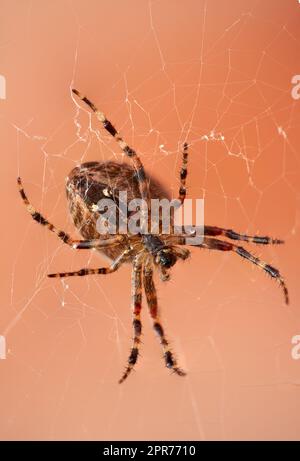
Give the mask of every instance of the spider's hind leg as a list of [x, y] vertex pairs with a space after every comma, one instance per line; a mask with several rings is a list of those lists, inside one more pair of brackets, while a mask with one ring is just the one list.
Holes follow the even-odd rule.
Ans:
[[[97, 108], [87, 97], [83, 95], [76, 89], [72, 89], [72, 92], [80, 99], [87, 104], [90, 108], [95, 114], [97, 118], [102, 124], [106, 131], [113, 137], [127, 157], [131, 159], [134, 169], [135, 169], [139, 185], [140, 192], [141, 194], [141, 198], [148, 202], [149, 198], [148, 183], [146, 179], [145, 171], [142, 163], [136, 151], [127, 144], [113, 125], [106, 117], [104, 113]], [[142, 212], [146, 212], [142, 206]], [[143, 218], [146, 219], [146, 214]]]
[[67, 272], [53, 273], [46, 275], [50, 278], [63, 278], [73, 276], [82, 276], [93, 275], [97, 274], [106, 275], [114, 272], [118, 270], [125, 260], [130, 250], [125, 249], [112, 263], [109, 267], [105, 267], [93, 269], [89, 268], [83, 268], [77, 271]]
[[186, 195], [186, 181], [187, 173], [188, 153], [188, 144], [185, 142], [183, 146], [182, 159], [182, 164], [180, 172], [180, 180], [179, 195], [178, 199], [183, 205]]
[[120, 243], [123, 237], [116, 235], [106, 239], [101, 240], [77, 240], [73, 239], [70, 235], [63, 231], [57, 228], [51, 223], [39, 212], [32, 206], [28, 199], [23, 187], [22, 182], [20, 176], [17, 179], [19, 190], [20, 195], [28, 211], [31, 215], [34, 220], [43, 226], [44, 226], [59, 237], [64, 243], [75, 249], [89, 249], [96, 248], [113, 245]]

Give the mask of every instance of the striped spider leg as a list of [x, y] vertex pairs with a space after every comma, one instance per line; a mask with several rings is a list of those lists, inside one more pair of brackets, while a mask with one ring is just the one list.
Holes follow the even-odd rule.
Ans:
[[[253, 255], [247, 250], [241, 246], [205, 235], [201, 244], [197, 245], [192, 245], [187, 242], [187, 235], [183, 235], [177, 236], [173, 235], [166, 239], [169, 244], [180, 245], [189, 245], [192, 247], [215, 250], [222, 251], [231, 251], [261, 268], [266, 273], [279, 282], [284, 294], [285, 303], [289, 305], [289, 299], [288, 290], [283, 278], [280, 273], [279, 270], [270, 265], [259, 258]], [[240, 234], [234, 234], [234, 240], [244, 240], [248, 242], [252, 242], [265, 244], [270, 243], [278, 243], [277, 239], [274, 240], [268, 237], [250, 236], [241, 235], [239, 239], [236, 237]], [[224, 229], [216, 228], [220, 230], [223, 236], [227, 233]]]
[[128, 363], [126, 368], [119, 382], [120, 383], [124, 382], [129, 375], [133, 369], [137, 361], [139, 353], [139, 349], [141, 341], [142, 328], [141, 317], [140, 317], [142, 306], [142, 269], [143, 265], [142, 263], [144, 256], [142, 252], [134, 257], [132, 269], [131, 286], [131, 301], [133, 316], [133, 343], [130, 354], [128, 358]]
[[[278, 239], [273, 239], [267, 236], [250, 236], [245, 234], [241, 234], [231, 229], [226, 229], [215, 226], [204, 225], [204, 235], [211, 236], [222, 236], [234, 240], [239, 240], [252, 243], [259, 244], [283, 244], [285, 241]], [[180, 183], [178, 200], [179, 200], [181, 205], [183, 204], [186, 197], [186, 180], [188, 172], [187, 166], [188, 164], [188, 145], [186, 142], [183, 144], [182, 159], [182, 163], [180, 171]]]
[[160, 320], [159, 314], [157, 297], [156, 290], [153, 279], [153, 269], [150, 257], [147, 262], [144, 266], [143, 273], [143, 284], [149, 311], [151, 317], [153, 321], [153, 327], [158, 336], [163, 349], [164, 354], [164, 358], [166, 366], [179, 376], [183, 376], [186, 374], [182, 369], [178, 367], [176, 360], [170, 348], [169, 342], [166, 338], [163, 327]]
[[180, 180], [179, 195], [178, 200], [179, 200], [181, 204], [183, 204], [186, 196], [186, 181], [188, 170], [187, 171], [188, 157], [188, 145], [186, 142], [183, 144], [182, 159], [182, 163], [180, 173]]
[[72, 238], [66, 233], [63, 231], [58, 229], [51, 223], [32, 206], [28, 199], [23, 187], [20, 176], [17, 180], [19, 188], [19, 192], [28, 212], [29, 212], [34, 220], [54, 233], [66, 244], [71, 247], [75, 249], [88, 249], [97, 248], [108, 246], [118, 245], [123, 241], [124, 237], [120, 235], [111, 236], [108, 238], [100, 241], [95, 239], [87, 240], [76, 240]]
[[120, 134], [112, 124], [106, 117], [103, 112], [99, 111], [95, 105], [88, 98], [84, 96], [78, 91], [76, 89], [72, 89], [72, 92], [80, 99], [87, 104], [90, 108], [95, 114], [97, 118], [108, 132], [116, 141], [122, 150], [131, 160], [134, 168], [136, 172], [137, 179], [139, 184], [139, 188], [142, 200], [141, 214], [142, 226], [145, 230], [145, 227], [148, 222], [148, 212], [150, 201], [148, 185], [144, 168], [142, 163], [140, 159], [135, 150], [128, 146], [128, 145], [121, 136]]
[[63, 278], [73, 276], [80, 276], [93, 275], [97, 274], [106, 275], [117, 271], [122, 264], [126, 259], [131, 250], [126, 248], [119, 256], [119, 257], [115, 259], [109, 267], [103, 267], [94, 269], [88, 268], [83, 268], [77, 271], [69, 272], [54, 273], [48, 274], [48, 277], [53, 278]]
[[183, 376], [186, 374], [182, 369], [178, 367], [177, 362], [170, 348], [169, 342], [166, 338], [162, 324], [159, 316], [156, 290], [153, 279], [153, 265], [150, 257], [145, 255], [145, 252], [142, 252], [134, 258], [132, 273], [132, 299], [133, 321], [133, 329], [134, 333], [133, 340], [133, 345], [128, 359], [128, 363], [124, 373], [119, 382], [121, 383], [128, 377], [137, 361], [139, 353], [140, 339], [142, 332], [142, 326], [140, 316], [142, 305], [142, 281], [150, 315], [153, 321], [153, 326], [154, 330], [157, 334], [163, 349], [165, 363], [168, 368], [178, 375]]

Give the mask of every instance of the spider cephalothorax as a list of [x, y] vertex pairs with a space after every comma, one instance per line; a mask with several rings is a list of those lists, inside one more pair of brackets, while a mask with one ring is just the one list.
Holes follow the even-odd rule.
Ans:
[[[90, 107], [104, 127], [115, 139], [122, 150], [131, 161], [131, 165], [115, 162], [87, 162], [73, 169], [67, 179], [66, 189], [70, 212], [76, 227], [84, 238], [83, 240], [76, 240], [64, 232], [58, 229], [32, 207], [27, 198], [19, 177], [18, 181], [21, 196], [32, 218], [52, 231], [66, 244], [75, 249], [95, 249], [106, 255], [111, 261], [110, 266], [93, 269], [87, 268], [72, 272], [55, 273], [47, 276], [58, 278], [72, 276], [82, 276], [96, 274], [108, 274], [117, 270], [124, 262], [132, 263], [133, 342], [126, 369], [119, 382], [123, 382], [130, 373], [138, 359], [142, 331], [141, 316], [143, 287], [153, 324], [153, 327], [159, 338], [163, 349], [166, 366], [179, 375], [185, 375], [184, 371], [178, 366], [165, 335], [159, 315], [156, 291], [153, 279], [153, 268], [157, 269], [163, 281], [169, 280], [169, 270], [179, 259], [184, 260], [189, 257], [190, 251], [185, 247], [191, 245], [189, 233], [176, 233], [171, 229], [170, 234], [132, 233], [106, 233], [98, 233], [97, 222], [102, 217], [97, 204], [101, 200], [109, 197], [119, 210], [121, 207], [118, 201], [119, 191], [126, 191], [128, 201], [139, 197], [149, 204], [151, 198], [169, 198], [168, 194], [156, 180], [146, 175], [143, 165], [136, 152], [128, 146], [114, 127], [90, 100], [80, 94], [76, 89], [72, 91]], [[195, 247], [220, 251], [231, 251], [258, 266], [279, 282], [283, 290], [286, 303], [288, 303], [288, 292], [282, 277], [277, 269], [259, 259], [241, 246], [215, 237], [221, 237], [236, 241], [241, 241], [259, 244], [279, 244], [283, 241], [265, 236], [250, 236], [238, 233], [232, 230], [204, 224], [201, 244], [193, 245]], [[182, 166], [180, 173], [179, 202], [183, 204], [186, 194], [188, 144], [183, 145]]]
[[164, 247], [163, 249], [159, 250], [156, 254], [155, 258], [155, 262], [165, 268], [170, 268], [176, 263], [177, 259], [176, 254], [175, 255], [173, 249], [168, 247]]

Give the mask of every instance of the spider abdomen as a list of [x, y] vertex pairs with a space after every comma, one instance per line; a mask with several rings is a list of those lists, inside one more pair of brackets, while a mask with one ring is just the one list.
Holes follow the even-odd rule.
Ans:
[[[133, 199], [141, 197], [139, 187], [134, 168], [126, 163], [120, 163], [112, 161], [106, 162], [86, 162], [75, 168], [71, 171], [67, 179], [66, 187], [66, 191], [70, 213], [73, 221], [80, 234], [86, 239], [104, 239], [105, 235], [99, 233], [97, 229], [97, 220], [101, 219], [101, 215], [97, 208], [98, 202], [103, 199], [111, 199], [117, 206], [117, 225], [116, 234], [118, 234], [118, 200], [120, 191], [127, 193], [127, 204]], [[160, 199], [165, 198], [169, 198], [169, 194], [165, 190], [158, 181], [148, 176], [150, 197]], [[101, 252], [113, 260], [121, 254], [124, 249], [121, 244], [115, 247], [105, 248], [101, 248]]]

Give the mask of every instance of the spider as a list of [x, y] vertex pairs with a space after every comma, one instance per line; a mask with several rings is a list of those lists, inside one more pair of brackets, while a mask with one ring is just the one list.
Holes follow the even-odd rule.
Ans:
[[[84, 239], [78, 241], [53, 225], [31, 205], [23, 189], [21, 179], [17, 178], [21, 197], [33, 219], [53, 232], [66, 244], [75, 249], [95, 249], [108, 257], [111, 262], [110, 266], [93, 269], [84, 268], [77, 271], [48, 274], [48, 276], [57, 278], [98, 274], [106, 275], [115, 272], [124, 262], [132, 263], [132, 276], [131, 283], [132, 299], [131, 304], [133, 315], [133, 341], [125, 370], [119, 382], [122, 383], [132, 371], [138, 359], [142, 330], [141, 316], [142, 302], [142, 289], [144, 291], [153, 325], [161, 344], [166, 367], [181, 376], [186, 374], [178, 365], [165, 334], [160, 318], [155, 285], [153, 279], [154, 268], [158, 270], [163, 281], [168, 280], [170, 269], [179, 260], [186, 260], [190, 255], [190, 251], [186, 247], [188, 234], [153, 234], [149, 233], [136, 235], [125, 234], [103, 235], [97, 231], [96, 224], [99, 214], [94, 205], [102, 198], [110, 196], [114, 199], [118, 190], [127, 190], [129, 200], [138, 196], [148, 203], [151, 198], [159, 198], [169, 197], [164, 188], [154, 179], [147, 177], [142, 163], [135, 150], [128, 146], [114, 126], [90, 100], [73, 88], [72, 92], [92, 110], [107, 132], [112, 136], [132, 163], [124, 164], [112, 161], [106, 162], [86, 162], [70, 171], [66, 184], [66, 190], [70, 213], [76, 227]], [[205, 225], [203, 229], [203, 241], [196, 247], [221, 251], [230, 251], [258, 266], [264, 271], [279, 282], [283, 290], [286, 304], [288, 304], [288, 290], [282, 277], [277, 269], [261, 260], [239, 245], [226, 240], [249, 242], [262, 245], [283, 243], [283, 241], [265, 236], [251, 236], [237, 233], [233, 230], [214, 226]], [[183, 205], [186, 195], [186, 186], [188, 155], [188, 144], [184, 143], [182, 153], [182, 164], [180, 172], [179, 203]]]

